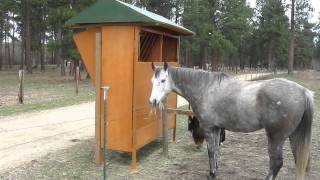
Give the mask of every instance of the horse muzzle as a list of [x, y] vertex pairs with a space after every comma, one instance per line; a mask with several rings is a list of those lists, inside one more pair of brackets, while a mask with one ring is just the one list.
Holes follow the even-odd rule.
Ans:
[[152, 107], [156, 107], [159, 103], [159, 101], [158, 103], [156, 99], [152, 99], [152, 101], [150, 98], [149, 103]]

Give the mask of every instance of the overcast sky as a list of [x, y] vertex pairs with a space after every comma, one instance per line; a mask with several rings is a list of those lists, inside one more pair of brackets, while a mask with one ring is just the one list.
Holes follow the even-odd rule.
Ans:
[[[314, 11], [311, 15], [310, 20], [310, 22], [316, 23], [314, 22], [319, 22], [320, 13], [319, 15], [320, 9], [320, 0], [309, 0], [311, 4], [311, 5], [314, 9]], [[247, 0], [249, 3], [251, 7], [255, 7], [256, 3], [256, 0]], [[292, 1], [290, 0], [286, 0], [286, 4], [288, 4]], [[290, 10], [289, 10], [285, 13], [288, 15], [290, 14]]]

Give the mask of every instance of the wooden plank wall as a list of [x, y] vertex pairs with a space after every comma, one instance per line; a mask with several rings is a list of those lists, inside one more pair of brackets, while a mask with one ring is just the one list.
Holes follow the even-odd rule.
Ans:
[[[102, 84], [107, 85], [111, 87], [108, 102], [108, 129], [107, 134], [108, 140], [107, 145], [108, 149], [124, 151], [130, 152], [132, 149], [132, 109], [133, 105], [132, 101], [133, 93], [133, 79], [134, 35], [134, 26], [104, 26], [102, 29], [102, 45], [103, 49], [102, 54]], [[103, 127], [102, 129], [102, 135], [103, 133]], [[103, 119], [101, 119], [102, 123]]]

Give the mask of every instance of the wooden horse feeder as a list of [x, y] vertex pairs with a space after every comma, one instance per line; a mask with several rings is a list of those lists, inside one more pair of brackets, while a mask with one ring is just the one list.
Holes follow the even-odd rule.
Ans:
[[[163, 17], [117, 0], [101, 0], [96, 3], [76, 16], [70, 19], [66, 24], [73, 28], [78, 28], [80, 32], [74, 36], [74, 40], [96, 89], [96, 121], [95, 128], [96, 148], [95, 150], [97, 163], [102, 163], [104, 157], [102, 154], [104, 133], [103, 120], [103, 95], [100, 88], [107, 85], [111, 87], [108, 99], [108, 108], [107, 141], [106, 148], [110, 150], [128, 152], [132, 153], [131, 168], [136, 169], [136, 153], [138, 149], [158, 138], [162, 136], [161, 118], [157, 118], [151, 114], [151, 110], [148, 99], [151, 91], [151, 77], [153, 73], [151, 67], [151, 62], [157, 62], [160, 66], [165, 59], [172, 66], [177, 66], [179, 61], [179, 35], [192, 35], [192, 32], [178, 25]], [[168, 127], [173, 130], [173, 138], [175, 138], [176, 121], [174, 113], [168, 116]], [[168, 97], [168, 107], [172, 108], [176, 108], [177, 100], [176, 95], [172, 94]]]

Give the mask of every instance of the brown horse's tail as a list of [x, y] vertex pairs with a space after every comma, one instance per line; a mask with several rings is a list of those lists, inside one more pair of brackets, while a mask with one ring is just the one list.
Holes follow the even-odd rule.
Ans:
[[295, 158], [296, 168], [296, 179], [299, 180], [303, 180], [305, 176], [305, 173], [309, 171], [310, 167], [311, 143], [311, 129], [313, 117], [313, 111], [314, 106], [313, 101], [313, 94], [311, 91], [307, 90], [305, 94], [306, 96], [305, 110], [302, 119], [300, 123], [296, 129], [292, 134], [290, 137], [291, 149], [292, 147], [293, 154]]

